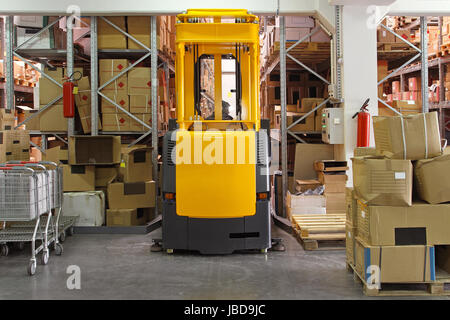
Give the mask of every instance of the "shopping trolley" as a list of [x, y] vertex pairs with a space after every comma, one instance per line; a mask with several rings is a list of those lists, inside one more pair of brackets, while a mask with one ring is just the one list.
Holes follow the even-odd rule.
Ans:
[[[49, 259], [49, 245], [54, 242], [55, 248], [55, 253], [58, 255], [62, 254], [63, 247], [58, 242], [58, 222], [53, 223], [52, 207], [59, 205], [61, 208], [62, 197], [54, 197], [55, 189], [59, 189], [58, 182], [54, 185], [58, 178], [53, 181], [51, 180], [53, 176], [47, 168], [48, 166], [59, 167], [53, 163], [46, 163], [47, 167], [42, 163], [33, 163], [29, 162], [13, 163], [11, 162], [4, 165], [0, 165], [0, 221], [4, 221], [4, 229], [0, 231], [0, 243], [3, 255], [7, 255], [8, 251], [8, 243], [20, 243], [31, 242], [31, 258], [27, 270], [30, 275], [34, 275], [36, 271], [36, 255], [42, 251], [41, 260], [42, 264], [47, 264]], [[5, 222], [28, 223], [20, 227], [6, 227]], [[44, 224], [41, 224], [41, 215], [48, 214]], [[41, 241], [40, 247], [36, 247], [36, 240]], [[62, 210], [58, 209], [58, 216]]]

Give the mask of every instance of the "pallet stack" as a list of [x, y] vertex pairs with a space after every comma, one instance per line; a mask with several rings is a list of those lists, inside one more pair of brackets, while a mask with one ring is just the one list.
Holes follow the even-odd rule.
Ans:
[[[450, 223], [450, 177], [447, 170], [450, 165], [450, 156], [442, 154], [437, 116], [435, 112], [424, 114], [401, 117], [374, 117], [374, 130], [377, 156], [357, 156], [353, 157], [353, 190], [347, 189], [347, 263], [364, 285], [365, 292], [369, 294], [379, 294], [387, 283], [400, 283], [407, 284], [416, 283], [429, 284], [429, 290], [444, 292], [444, 282], [450, 281], [450, 271], [448, 267], [450, 238], [448, 231]], [[369, 283], [372, 279], [376, 279], [375, 283]]]

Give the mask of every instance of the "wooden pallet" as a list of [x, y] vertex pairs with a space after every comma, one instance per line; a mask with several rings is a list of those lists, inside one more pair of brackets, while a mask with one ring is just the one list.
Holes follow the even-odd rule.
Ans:
[[291, 218], [293, 226], [294, 234], [305, 250], [345, 250], [345, 232], [346, 214], [319, 214], [317, 215], [293, 215]]
[[363, 292], [366, 296], [388, 296], [392, 297], [409, 296], [445, 296], [450, 295], [450, 278], [445, 277], [437, 271], [437, 280], [432, 282], [414, 283], [381, 283], [379, 288], [373, 288], [369, 286], [365, 280], [356, 270], [355, 266], [347, 262], [346, 264], [347, 270], [353, 274], [354, 281], [362, 284]]

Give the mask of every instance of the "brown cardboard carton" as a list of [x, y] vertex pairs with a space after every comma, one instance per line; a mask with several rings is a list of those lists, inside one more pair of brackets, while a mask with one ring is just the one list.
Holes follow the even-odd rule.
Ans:
[[355, 245], [355, 249], [356, 270], [367, 282], [371, 274], [369, 266], [378, 266], [380, 273], [380, 278], [378, 283], [402, 283], [427, 282], [435, 280], [435, 270], [434, 247], [421, 245], [401, 246], [370, 246], [357, 239]]
[[305, 113], [306, 113], [312, 110], [318, 104], [319, 104], [325, 100], [322, 98], [302, 98], [301, 101], [300, 112]]
[[314, 129], [316, 129], [313, 131], [317, 132], [321, 132], [322, 130], [322, 116], [321, 114], [317, 114], [316, 116], [315, 114], [315, 125]]
[[152, 161], [151, 152], [152, 148], [148, 147], [122, 147], [121, 153], [122, 157], [119, 169], [120, 178], [122, 182], [128, 183], [145, 181], [152, 180]]
[[[99, 76], [100, 86], [102, 86], [113, 78], [120, 74], [121, 72], [129, 66], [128, 60], [124, 59], [99, 59]], [[128, 90], [128, 83], [127, 72], [110, 83], [100, 91], [104, 94], [110, 96], [114, 94], [127, 94]]]
[[327, 193], [325, 194], [326, 202], [326, 213], [328, 214], [341, 213], [345, 213], [346, 211], [346, 200], [345, 193]]
[[119, 164], [121, 156], [120, 152], [121, 144], [121, 136], [116, 136], [103, 135], [101, 136], [73, 136], [69, 137], [69, 164], [74, 165], [90, 165], [94, 164], [98, 165]]
[[356, 231], [357, 229], [351, 223], [347, 222], [346, 225], [346, 253], [347, 263], [348, 263], [354, 266], [355, 264], [355, 251]]
[[318, 178], [318, 179], [323, 185], [336, 183], [345, 184], [348, 178], [346, 174], [342, 173], [331, 174], [333, 173], [326, 174], [323, 172], [317, 172]]
[[346, 187], [346, 183], [344, 182], [340, 182], [336, 183], [330, 183], [324, 184], [324, 193], [325, 195], [331, 193], [345, 193]]
[[356, 198], [354, 194], [354, 189], [352, 188], [346, 188], [346, 218], [347, 222], [356, 227], [357, 221], [356, 223], [357, 215], [357, 202]]
[[438, 156], [442, 154], [438, 121], [437, 112], [429, 112], [429, 113], [399, 117], [379, 117], [377, 116], [373, 117], [374, 131], [377, 153], [389, 158], [398, 159], [402, 159], [417, 160], [431, 158]]
[[151, 114], [152, 107], [152, 103], [151, 98], [149, 95], [130, 95], [129, 98], [130, 111], [131, 113], [142, 114], [146, 113], [147, 114]]
[[293, 215], [312, 214], [326, 214], [326, 204], [325, 197], [321, 195], [294, 195], [288, 192], [286, 198], [286, 208], [288, 217], [292, 217]]
[[[91, 113], [91, 105], [84, 105], [80, 106], [77, 106], [78, 114], [79, 114], [82, 127], [84, 133], [90, 133], [92, 124], [91, 119], [92, 114]], [[98, 119], [98, 129], [102, 131], [102, 123], [100, 119]]]
[[294, 178], [304, 180], [313, 179], [317, 179], [317, 174], [314, 168], [314, 161], [319, 160], [334, 159], [334, 149], [333, 145], [319, 144], [305, 144], [297, 143], [295, 146]]
[[[122, 91], [118, 92], [119, 93], [109, 92], [105, 93], [105, 97], [106, 96], [112, 101], [127, 111], [130, 111], [129, 104], [129, 98], [128, 94], [127, 94]], [[110, 114], [119, 113], [123, 112], [123, 111], [119, 109], [112, 103], [105, 98], [103, 96], [101, 99], [101, 111], [104, 115], [106, 113]]]
[[81, 79], [77, 81], [78, 92], [79, 93], [74, 96], [76, 105], [78, 107], [86, 105], [91, 105], [91, 93], [90, 86], [89, 77], [82, 77]]
[[401, 206], [412, 206], [412, 179], [413, 172], [411, 160], [389, 159], [378, 157], [368, 156], [366, 157], [360, 157], [352, 158], [353, 164], [353, 182], [355, 194], [357, 198], [364, 200], [370, 205]]
[[115, 165], [113, 166], [95, 166], [95, 184], [96, 188], [101, 187], [107, 187], [108, 184], [111, 183], [116, 180], [116, 179], [118, 175], [119, 171], [118, 167]]
[[411, 207], [383, 206], [369, 206], [362, 201], [358, 199], [357, 225], [358, 229], [358, 236], [370, 245], [414, 245], [418, 244], [439, 245], [445, 245], [450, 244], [450, 234], [448, 231], [450, 227], [450, 204], [441, 204], [433, 205], [422, 202], [413, 203]]
[[128, 72], [128, 95], [144, 95], [151, 96], [151, 68], [145, 67], [136, 67]]
[[313, 190], [321, 186], [321, 183], [317, 180], [296, 180], [296, 191], [299, 192], [304, 192], [308, 190]]
[[376, 148], [370, 147], [358, 147], [354, 149], [354, 155], [355, 157], [370, 156], [376, 156]]
[[39, 122], [40, 130], [44, 132], [63, 131], [68, 131], [68, 120], [64, 117], [63, 112], [63, 107], [62, 103], [57, 105], [53, 105], [49, 107], [45, 110], [39, 114]]
[[63, 192], [76, 191], [95, 191], [95, 170], [94, 166], [77, 165], [73, 166], [69, 165], [63, 165]]
[[[291, 128], [290, 127], [290, 131], [295, 132], [311, 132], [315, 130], [315, 121], [314, 114], [310, 115], [299, 122]], [[288, 127], [293, 123], [305, 115], [307, 113], [298, 113], [297, 115], [293, 116], [287, 116], [287, 125]]]
[[[39, 131], [40, 129], [40, 118], [39, 114], [38, 114], [30, 120], [25, 123], [25, 128], [28, 130], [35, 130]], [[38, 112], [38, 110], [24, 110], [24, 119], [27, 119]]]
[[107, 226], [111, 227], [120, 226], [136, 226], [145, 224], [149, 220], [150, 212], [151, 208], [139, 208], [137, 209], [108, 209], [106, 213]]
[[447, 202], [450, 202], [450, 153], [436, 158], [416, 161], [414, 165], [414, 181], [418, 194], [422, 200], [429, 202], [427, 203], [435, 204]]
[[[48, 77], [41, 76], [39, 80], [39, 101], [40, 105], [46, 105], [59, 96], [62, 96], [62, 87], [59, 86], [52, 81], [47, 78]], [[45, 67], [44, 72], [58, 83], [62, 85], [64, 69], [59, 67], [52, 70]], [[55, 102], [62, 104], [62, 99]]]
[[67, 164], [68, 162], [68, 148], [64, 149], [59, 146], [45, 150], [45, 154], [42, 155], [43, 160], [53, 162], [57, 164], [62, 163]]
[[[151, 31], [150, 16], [128, 16], [127, 19], [127, 27], [128, 33], [139, 41], [150, 49], [150, 37]], [[128, 49], [145, 49], [141, 45], [137, 43], [130, 38], [128, 40]]]
[[8, 109], [1, 108], [0, 111], [0, 130], [12, 130], [14, 127], [15, 119], [14, 114], [15, 113]]
[[[150, 130], [149, 128], [145, 126], [141, 123], [131, 118], [130, 119], [130, 131], [137, 132], [145, 132]], [[152, 123], [151, 114], [134, 114], [134, 116], [138, 118], [144, 122], [151, 127]]]
[[129, 116], [124, 113], [115, 113], [113, 114], [105, 113], [102, 115], [103, 131], [106, 132], [127, 131], [130, 131], [130, 127], [131, 119]]
[[155, 181], [148, 181], [146, 182], [124, 183], [120, 182], [112, 183], [108, 185], [108, 191], [109, 205], [110, 209], [127, 209], [131, 207], [134, 208], [150, 208], [155, 206]]
[[[114, 28], [101, 18], [97, 18], [98, 24], [98, 49], [127, 49], [127, 40], [125, 35]], [[105, 16], [105, 18], [118, 27], [122, 30], [126, 32], [125, 23], [125, 16]]]

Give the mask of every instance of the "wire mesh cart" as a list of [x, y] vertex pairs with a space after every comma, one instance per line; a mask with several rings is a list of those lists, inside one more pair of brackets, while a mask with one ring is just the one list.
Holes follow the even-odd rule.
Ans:
[[[49, 259], [49, 247], [53, 242], [56, 255], [62, 254], [63, 248], [58, 239], [59, 218], [62, 205], [62, 177], [60, 168], [55, 163], [49, 162], [32, 163], [28, 162], [11, 162], [0, 166], [0, 220], [4, 222], [4, 229], [0, 231], [0, 243], [2, 255], [7, 255], [9, 251], [8, 244], [15, 244], [20, 250], [26, 242], [31, 242], [31, 258], [27, 270], [29, 275], [35, 275], [37, 265], [36, 256], [42, 251], [41, 264], [46, 265]], [[53, 219], [52, 208], [56, 213], [56, 219]], [[36, 241], [40, 241], [40, 245], [36, 247]], [[41, 217], [44, 213], [47, 217]], [[5, 224], [11, 222], [11, 226]]]

